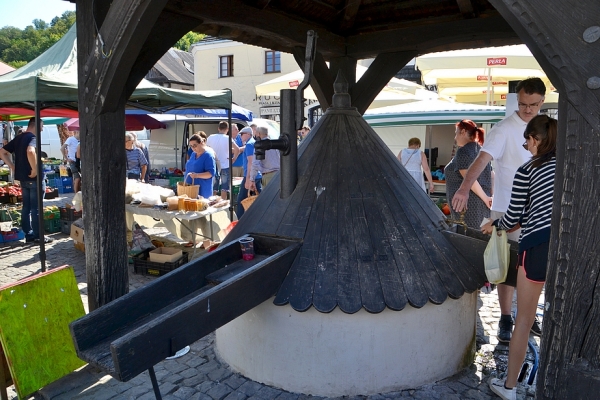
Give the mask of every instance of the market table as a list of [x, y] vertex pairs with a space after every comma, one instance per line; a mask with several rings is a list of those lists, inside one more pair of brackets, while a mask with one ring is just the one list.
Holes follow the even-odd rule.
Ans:
[[[189, 212], [169, 211], [164, 209], [160, 209], [151, 207], [141, 207], [137, 205], [126, 204], [126, 213], [127, 213], [133, 216], [135, 214], [148, 216], [158, 220], [162, 220], [165, 224], [165, 227], [173, 234], [183, 239], [173, 224], [167, 224], [168, 221], [176, 220], [191, 233], [194, 243], [196, 243], [196, 235], [199, 235], [212, 241], [215, 241], [213, 227], [213, 222], [212, 215], [221, 211], [227, 211], [229, 207], [229, 204], [219, 208], [209, 207], [205, 211]], [[207, 237], [188, 228], [189, 227], [181, 222], [184, 221], [189, 221], [198, 219], [208, 217], [210, 222], [210, 237]], [[130, 221], [130, 217], [126, 220]]]

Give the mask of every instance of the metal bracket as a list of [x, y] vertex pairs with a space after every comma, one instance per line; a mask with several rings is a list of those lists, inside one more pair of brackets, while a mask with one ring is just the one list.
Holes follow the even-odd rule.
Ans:
[[316, 42], [318, 35], [312, 30], [307, 31], [307, 43], [305, 55], [304, 74], [304, 78], [296, 90], [296, 108], [295, 115], [296, 131], [302, 128], [304, 120], [304, 89], [309, 86], [311, 78], [312, 78], [314, 62], [316, 57]]

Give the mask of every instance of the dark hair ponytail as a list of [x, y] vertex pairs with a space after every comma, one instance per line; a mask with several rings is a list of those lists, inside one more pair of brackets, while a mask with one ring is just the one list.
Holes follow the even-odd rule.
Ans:
[[547, 116], [548, 115], [538, 115], [529, 122], [524, 133], [524, 138], [527, 139], [533, 137], [540, 141], [537, 147], [537, 153], [533, 158], [532, 167], [537, 168], [552, 159], [556, 154], [557, 126], [557, 120]]

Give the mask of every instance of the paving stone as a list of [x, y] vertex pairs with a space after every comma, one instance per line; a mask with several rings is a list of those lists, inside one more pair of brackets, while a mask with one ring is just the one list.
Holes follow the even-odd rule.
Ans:
[[187, 400], [188, 399], [197, 392], [195, 389], [188, 387], [181, 387], [172, 394], [174, 397]]
[[238, 374], [233, 374], [233, 375], [224, 380], [223, 382], [233, 389], [237, 389], [243, 384], [248, 381], [247, 380], [247, 379]]
[[232, 371], [228, 368], [224, 367], [221, 367], [217, 369], [208, 373], [207, 375], [209, 379], [219, 382], [231, 376], [232, 375]]
[[275, 399], [278, 400], [298, 400], [299, 396], [297, 393], [293, 393], [284, 391]]
[[282, 390], [273, 388], [268, 386], [263, 386], [262, 388], [257, 391], [253, 397], [254, 397], [265, 400], [270, 400], [274, 399], [282, 393]]
[[228, 386], [224, 384], [216, 384], [205, 394], [209, 395], [213, 400], [221, 400], [231, 393], [232, 389]]
[[237, 390], [232, 392], [223, 400], [244, 400], [248, 397], [243, 393]]
[[196, 386], [196, 388], [199, 392], [204, 393], [206, 393], [216, 385], [216, 383], [212, 381], [208, 380], [206, 381], [201, 383], [200, 385]]
[[188, 400], [211, 400], [213, 399], [209, 396], [203, 393], [199, 393], [199, 392], [195, 394]]
[[178, 384], [185, 379], [179, 374], [169, 374], [164, 377], [164, 379], [161, 379], [161, 382], [169, 382], [174, 384]]
[[263, 385], [253, 381], [247, 381], [238, 388], [238, 390], [250, 397], [255, 395], [256, 392], [261, 389]]
[[195, 387], [206, 381], [207, 381], [208, 378], [204, 375], [200, 374], [195, 370], [190, 370], [195, 372], [196, 373], [192, 376], [183, 380], [180, 384], [181, 386], [194, 387]]

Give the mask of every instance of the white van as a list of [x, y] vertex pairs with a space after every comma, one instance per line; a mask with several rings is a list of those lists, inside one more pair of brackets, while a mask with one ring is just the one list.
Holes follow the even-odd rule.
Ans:
[[[224, 119], [220, 118], [203, 118], [167, 115], [151, 115], [152, 117], [161, 121], [167, 125], [167, 129], [156, 129], [149, 132], [149, 152], [151, 168], [162, 170], [162, 168], [176, 168], [183, 169], [187, 158], [187, 144], [189, 137], [198, 131], [203, 131], [209, 136], [217, 132], [218, 123]], [[249, 122], [236, 119], [232, 119], [232, 123], [236, 123], [240, 129], [251, 124], [268, 128], [270, 138], [275, 139], [279, 138], [280, 132], [279, 124], [275, 121], [256, 118]]]

